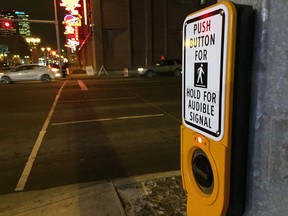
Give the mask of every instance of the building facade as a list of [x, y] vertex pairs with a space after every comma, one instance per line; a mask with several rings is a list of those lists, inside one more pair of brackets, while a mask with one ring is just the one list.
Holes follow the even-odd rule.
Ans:
[[30, 26], [30, 22], [25, 21], [29, 19], [29, 15], [24, 12], [19, 11], [15, 11], [15, 17], [16, 19], [20, 19], [24, 21], [19, 21], [18, 24], [18, 28], [16, 28], [18, 31], [19, 35], [23, 36], [24, 37], [32, 36], [31, 35]]
[[184, 20], [187, 15], [203, 7], [216, 3], [216, 0], [197, 1], [193, 0], [159, 0], [155, 1], [151, 0], [92, 0], [86, 1], [88, 6], [89, 23], [86, 27], [82, 27], [82, 31], [86, 31], [85, 34], [91, 37], [86, 37], [85, 42], [80, 45], [80, 49], [78, 53], [81, 66], [93, 65], [94, 69], [99, 70], [103, 65], [106, 69], [135, 68], [139, 66], [150, 65], [161, 59], [161, 57], [181, 59], [182, 53], [182, 25]]

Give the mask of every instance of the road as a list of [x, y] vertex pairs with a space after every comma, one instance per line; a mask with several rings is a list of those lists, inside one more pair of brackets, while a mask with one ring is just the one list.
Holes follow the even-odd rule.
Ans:
[[1, 130], [0, 151], [0, 194], [5, 194], [20, 191], [39, 190], [64, 185], [125, 177], [135, 175], [180, 169], [180, 139], [181, 109], [181, 78], [168, 77], [155, 77], [151, 79], [134, 77], [135, 78], [108, 78], [104, 79], [90, 78], [79, 78], [63, 80], [46, 84], [38, 82], [25, 82], [8, 85], [0, 85], [1, 104], [0, 109], [0, 126]]

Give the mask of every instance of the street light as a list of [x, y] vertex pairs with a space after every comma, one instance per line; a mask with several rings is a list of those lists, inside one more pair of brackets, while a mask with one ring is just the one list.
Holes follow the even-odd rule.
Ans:
[[7, 56], [9, 56], [5, 53], [1, 53], [0, 56], [0, 60], [6, 64], [8, 64], [7, 60]]
[[40, 38], [28, 37], [27, 36], [26, 41], [29, 45], [31, 47], [32, 63], [36, 63], [36, 65], [39, 61], [39, 55], [37, 47], [38, 45], [41, 41], [41, 39]]
[[41, 41], [41, 39], [40, 38], [28, 37], [27, 36], [26, 41], [32, 48], [37, 46]]
[[12, 58], [12, 65], [15, 66], [20, 64], [21, 62], [20, 56], [18, 55], [13, 55]]
[[41, 49], [42, 53], [43, 51], [42, 56], [44, 56], [44, 63], [45, 65], [49, 65], [50, 58], [50, 54], [51, 48], [50, 47], [46, 47], [45, 49], [45, 47], [41, 47]]

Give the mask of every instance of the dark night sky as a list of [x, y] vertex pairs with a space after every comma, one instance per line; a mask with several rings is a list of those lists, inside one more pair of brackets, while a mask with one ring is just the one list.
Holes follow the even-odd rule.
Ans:
[[[54, 0], [0, 0], [0, 10], [8, 10], [23, 11], [30, 16], [30, 19], [37, 20], [55, 20], [54, 9]], [[31, 23], [30, 29], [31, 31], [31, 37], [41, 37], [41, 42], [40, 46], [50, 46], [53, 48], [57, 49], [56, 37], [55, 24], [45, 24]], [[57, 4], [58, 18], [59, 22], [60, 34], [61, 44], [61, 48], [64, 48], [65, 38], [63, 33], [64, 29], [62, 23], [65, 11], [62, 7], [59, 6], [61, 0], [56, 0]]]

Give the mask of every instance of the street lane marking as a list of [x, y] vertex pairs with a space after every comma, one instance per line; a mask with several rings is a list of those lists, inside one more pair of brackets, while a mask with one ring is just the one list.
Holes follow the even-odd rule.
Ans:
[[114, 118], [117, 120], [135, 119], [142, 118], [158, 117], [164, 116], [164, 114], [154, 114], [150, 115], [143, 115], [133, 116], [119, 117]]
[[53, 114], [57, 103], [59, 99], [61, 93], [64, 87], [67, 82], [67, 79], [62, 85], [57, 94], [54, 101], [52, 106], [50, 110], [42, 128], [34, 145], [27, 162], [24, 168], [21, 176], [19, 180], [15, 189], [15, 191], [23, 191], [25, 187], [27, 180], [29, 176], [34, 162], [36, 158], [38, 152], [42, 143], [44, 137], [46, 133], [48, 126]]
[[77, 80], [79, 87], [80, 85], [81, 90], [85, 91], [88, 90], [87, 86], [84, 84], [82, 80]]
[[85, 123], [96, 122], [100, 122], [114, 120], [111, 118], [104, 118], [102, 119], [97, 119], [85, 120], [73, 121], [65, 122], [53, 123], [50, 125], [55, 126], [61, 125], [74, 124]]
[[88, 123], [95, 122], [100, 122], [116, 120], [120, 120], [135, 119], [143, 118], [160, 117], [165, 115], [163, 114], [153, 114], [149, 115], [144, 115], [130, 116], [116, 117], [112, 118], [94, 119], [87, 120], [73, 121], [65, 122], [53, 123], [50, 125], [55, 126], [63, 125], [74, 124]]
[[77, 103], [88, 102], [103, 101], [118, 100], [126, 100], [131, 99], [135, 99], [138, 97], [121, 97], [117, 98], [108, 98], [96, 99], [80, 100], [73, 100], [61, 101], [58, 102], [62, 103]]
[[164, 110], [158, 106], [150, 102], [139, 95], [133, 92], [128, 89], [126, 89], [126, 91], [134, 95], [138, 98], [139, 98], [145, 102], [146, 103], [154, 107], [168, 116], [169, 116], [173, 119], [180, 123], [181, 123], [181, 120], [180, 120], [174, 116]]

